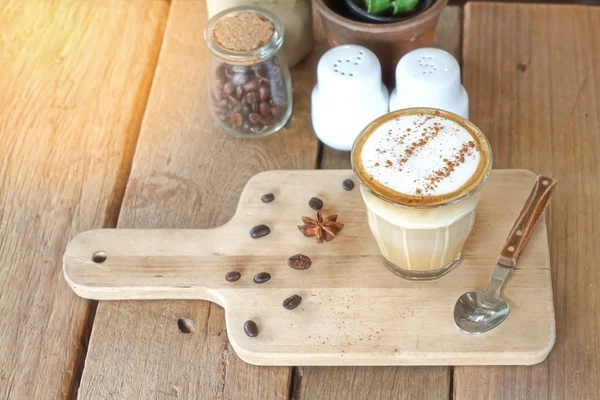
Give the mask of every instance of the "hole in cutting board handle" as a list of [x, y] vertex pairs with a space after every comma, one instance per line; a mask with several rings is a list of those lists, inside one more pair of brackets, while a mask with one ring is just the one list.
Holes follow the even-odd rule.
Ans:
[[92, 261], [98, 264], [100, 264], [106, 261], [107, 259], [107, 255], [106, 253], [102, 251], [97, 251], [99, 252], [95, 252], [92, 256]]
[[177, 323], [179, 330], [183, 333], [191, 333], [195, 331], [195, 325], [193, 320], [185, 318], [179, 318], [177, 322]]

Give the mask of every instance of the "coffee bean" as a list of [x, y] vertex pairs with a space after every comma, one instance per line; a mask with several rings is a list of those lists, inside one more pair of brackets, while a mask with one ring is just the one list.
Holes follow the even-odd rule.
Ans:
[[248, 118], [251, 124], [255, 126], [262, 123], [262, 118], [260, 115], [255, 113], [251, 113]]
[[269, 234], [270, 232], [270, 228], [266, 225], [259, 225], [252, 227], [250, 231], [250, 236], [255, 239], [263, 237]]
[[288, 89], [282, 75], [278, 61], [274, 58], [259, 64], [251, 66], [230, 65], [226, 63], [221, 63], [215, 68], [214, 83], [216, 92], [211, 95], [213, 115], [216, 119], [225, 123], [234, 131], [250, 133], [261, 133], [277, 125], [287, 110]]
[[273, 193], [269, 193], [267, 194], [263, 194], [265, 195], [261, 196], [261, 201], [264, 203], [268, 203], [272, 202], [275, 198], [274, 194]]
[[263, 85], [260, 86], [259, 90], [258, 94], [259, 93], [260, 100], [264, 102], [264, 101], [268, 100], [270, 92], [268, 86], [263, 84]]
[[258, 334], [258, 329], [257, 325], [254, 321], [250, 320], [249, 320], [244, 323], [244, 325], [243, 329], [247, 336], [252, 337], [256, 337]]
[[255, 91], [249, 91], [245, 96], [245, 100], [247, 104], [252, 105], [253, 103], [257, 103], [259, 99], [259, 94]]
[[255, 79], [247, 83], [243, 86], [243, 90], [247, 92], [255, 90], [259, 88], [260, 82], [258, 79]]
[[298, 254], [291, 256], [288, 260], [288, 265], [292, 268], [298, 270], [304, 270], [310, 268], [310, 267], [312, 263], [311, 259], [309, 257], [302, 254]]
[[316, 197], [312, 197], [309, 201], [309, 203], [308, 203], [311, 208], [315, 210], [320, 210], [323, 206], [323, 201], [320, 199]]
[[223, 89], [223, 91], [227, 94], [233, 94], [235, 88], [232, 82], [230, 81], [226, 83], [225, 82]]
[[267, 102], [263, 101], [262, 101], [259, 106], [259, 111], [261, 116], [266, 118], [271, 116], [271, 111], [269, 106]]
[[302, 301], [302, 297], [298, 295], [292, 295], [284, 300], [282, 304], [284, 308], [288, 310], [292, 310], [296, 308], [300, 305]]
[[244, 91], [241, 86], [238, 86], [236, 89], [236, 94], [235, 94], [237, 99], [241, 101]]
[[237, 271], [230, 271], [225, 275], [225, 279], [229, 282], [234, 282], [240, 279], [241, 275], [241, 273]]
[[253, 277], [253, 281], [258, 284], [261, 284], [266, 282], [270, 280], [271, 279], [271, 275], [269, 273], [265, 272], [262, 272], [257, 274]]
[[243, 122], [243, 117], [241, 114], [233, 112], [232, 114], [231, 112], [230, 118], [231, 126], [235, 129], [239, 129], [242, 127], [244, 120]]
[[353, 189], [354, 188], [354, 184], [353, 180], [349, 179], [347, 179], [342, 182], [342, 186], [344, 190], [349, 191]]

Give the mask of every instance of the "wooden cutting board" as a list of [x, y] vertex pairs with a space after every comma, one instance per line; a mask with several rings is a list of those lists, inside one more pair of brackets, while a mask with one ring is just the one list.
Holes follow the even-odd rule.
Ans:
[[[545, 219], [541, 219], [502, 293], [512, 308], [507, 320], [493, 331], [477, 336], [462, 333], [453, 324], [453, 310], [456, 299], [464, 292], [485, 287], [494, 267], [497, 256], [536, 178], [532, 172], [521, 170], [494, 170], [483, 189], [475, 226], [464, 250], [462, 264], [439, 280], [418, 282], [405, 280], [388, 271], [381, 262], [376, 244], [368, 228], [365, 211], [358, 187], [351, 191], [343, 190], [341, 182], [353, 174], [347, 170], [267, 171], [252, 178], [243, 191], [236, 214], [228, 223], [218, 228], [206, 230], [98, 230], [81, 233], [68, 245], [64, 258], [64, 277], [79, 296], [99, 300], [144, 299], [202, 299], [215, 302], [225, 308], [228, 337], [237, 354], [246, 362], [264, 365], [466, 365], [535, 364], [544, 360], [554, 345], [555, 327], [549, 255]], [[307, 202], [314, 195], [324, 200], [323, 215], [337, 213], [345, 226], [332, 243], [321, 244], [301, 235], [297, 228], [303, 216], [315, 216]], [[298, 252], [312, 258], [312, 266], [306, 270], [294, 270], [287, 265], [288, 258]], [[267, 224], [271, 229], [270, 235], [257, 239], [251, 238], [248, 231], [257, 224]], [[289, 311], [282, 306], [282, 301], [295, 293], [304, 298], [299, 308]], [[246, 336], [242, 327], [247, 320], [256, 321], [260, 334], [254, 338]], [[253, 276], [262, 271], [271, 273], [271, 280], [260, 285], [253, 282]], [[225, 280], [225, 273], [233, 270], [241, 272], [242, 278], [233, 284]], [[270, 203], [261, 203], [261, 195], [272, 192], [276, 199]]]

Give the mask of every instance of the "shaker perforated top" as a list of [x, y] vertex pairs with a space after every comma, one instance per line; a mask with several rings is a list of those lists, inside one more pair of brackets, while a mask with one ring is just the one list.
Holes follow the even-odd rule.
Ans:
[[381, 85], [381, 67], [376, 55], [366, 48], [352, 45], [347, 45], [343, 46], [339, 46], [330, 50], [320, 59], [317, 70], [319, 86], [323, 89], [328, 90], [330, 86], [336, 86], [336, 89], [341, 90], [352, 88], [356, 90], [357, 86], [368, 85], [377, 88]]

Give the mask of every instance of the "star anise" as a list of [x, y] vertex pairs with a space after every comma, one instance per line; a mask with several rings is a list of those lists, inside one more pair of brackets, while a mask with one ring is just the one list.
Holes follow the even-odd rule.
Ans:
[[303, 235], [307, 237], [312, 237], [316, 235], [317, 243], [330, 242], [335, 238], [336, 234], [340, 232], [345, 225], [337, 221], [338, 214], [331, 215], [323, 219], [321, 211], [317, 211], [315, 219], [308, 217], [302, 217], [303, 225], [297, 227]]

